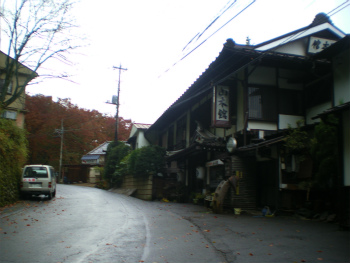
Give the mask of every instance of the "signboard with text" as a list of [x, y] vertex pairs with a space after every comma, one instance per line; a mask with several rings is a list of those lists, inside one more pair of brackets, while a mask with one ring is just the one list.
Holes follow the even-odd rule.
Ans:
[[231, 126], [230, 122], [229, 107], [229, 87], [223, 86], [216, 86], [214, 87], [213, 88], [213, 108], [212, 125], [215, 127], [229, 127]]
[[314, 54], [322, 51], [326, 48], [335, 43], [337, 41], [322, 38], [314, 37], [310, 37], [309, 41], [308, 52], [309, 53]]

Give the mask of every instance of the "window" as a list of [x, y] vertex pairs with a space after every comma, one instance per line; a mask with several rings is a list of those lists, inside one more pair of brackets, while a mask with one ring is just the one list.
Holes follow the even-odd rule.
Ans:
[[24, 178], [48, 178], [48, 176], [47, 169], [44, 167], [27, 167], [24, 174]]
[[1, 115], [2, 118], [16, 120], [17, 118], [17, 112], [13, 111], [4, 111]]
[[[12, 94], [12, 82], [10, 82], [7, 88], [7, 94]], [[5, 80], [4, 79], [0, 79], [0, 92], [1, 92], [5, 84]]]
[[180, 149], [184, 148], [186, 144], [185, 145], [186, 139], [186, 115], [179, 120], [177, 121], [176, 132], [176, 149]]
[[249, 115], [249, 119], [261, 120], [268, 121], [276, 121], [277, 117], [277, 110], [276, 103], [277, 105], [276, 96], [276, 90], [274, 87], [266, 86], [252, 86], [248, 88], [248, 99]]
[[173, 150], [174, 146], [174, 126], [170, 126], [169, 130], [168, 131], [168, 150]]

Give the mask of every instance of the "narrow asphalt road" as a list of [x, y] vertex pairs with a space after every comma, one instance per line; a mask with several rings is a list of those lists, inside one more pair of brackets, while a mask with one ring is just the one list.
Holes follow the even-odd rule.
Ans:
[[232, 214], [219, 215], [213, 214], [204, 207], [191, 204], [147, 202], [130, 197], [98, 189], [71, 185], [59, 185], [56, 198], [51, 201], [41, 198], [36, 198], [22, 202], [3, 211], [0, 217], [0, 262], [145, 262], [153, 263], [168, 262], [172, 263], [203, 262], [257, 262], [294, 263], [298, 262], [341, 263], [350, 263], [350, 238], [349, 231], [340, 231], [336, 224], [306, 220], [292, 217], [256, 217], [247, 214], [236, 216]]
[[206, 240], [204, 236], [191, 222], [152, 203], [98, 189], [71, 185], [58, 185], [56, 198], [50, 201], [42, 198], [34, 198], [16, 206], [13, 211], [6, 211], [2, 214], [0, 223], [0, 262], [157, 262], [224, 262], [224, 257]]

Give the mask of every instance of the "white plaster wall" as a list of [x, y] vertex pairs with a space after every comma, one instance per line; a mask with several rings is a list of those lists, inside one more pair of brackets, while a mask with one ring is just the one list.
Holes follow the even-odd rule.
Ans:
[[137, 128], [133, 125], [130, 133], [129, 138], [133, 137], [136, 132], [137, 132]]
[[349, 49], [347, 52], [343, 52], [333, 59], [334, 84], [334, 105], [336, 106], [350, 101], [350, 67], [349, 63], [350, 58], [350, 54]]
[[261, 122], [249, 121], [248, 124], [248, 130], [277, 130], [277, 124], [273, 123], [265, 123]]
[[297, 128], [297, 124], [296, 126], [297, 121], [302, 120], [305, 118], [302, 116], [287, 115], [279, 114], [279, 129], [287, 129], [289, 124], [291, 128]]
[[214, 134], [219, 137], [225, 137], [225, 129], [223, 128], [217, 128], [216, 127], [215, 132]]
[[150, 144], [147, 140], [144, 135], [144, 131], [142, 130], [140, 130], [137, 137], [136, 144], [136, 148], [141, 148], [147, 146], [151, 145]]
[[331, 108], [332, 106], [331, 101], [324, 103], [311, 108], [308, 108], [306, 111], [306, 124], [311, 124], [320, 122], [319, 121], [319, 119], [312, 120], [312, 117], [314, 117], [319, 114], [326, 110]]
[[304, 56], [308, 55], [306, 53], [307, 48], [308, 38], [304, 38], [306, 39], [300, 39], [296, 41], [291, 42], [282, 46], [280, 46], [276, 47], [275, 51], [278, 52], [289, 54]]
[[239, 85], [237, 91], [237, 130], [240, 131], [244, 129], [244, 115], [245, 117], [244, 108], [244, 103], [243, 88], [240, 82], [239, 81]]

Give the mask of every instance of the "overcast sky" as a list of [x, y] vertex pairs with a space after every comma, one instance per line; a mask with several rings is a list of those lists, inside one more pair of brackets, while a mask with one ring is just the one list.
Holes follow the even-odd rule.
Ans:
[[[181, 96], [185, 91], [201, 74], [218, 55], [227, 39], [232, 38], [237, 44], [245, 44], [246, 38], [250, 38], [251, 44], [257, 44], [308, 25], [312, 22], [316, 14], [321, 12], [328, 13], [343, 3], [349, 5], [350, 1], [340, 0], [259, 0], [255, 1], [243, 0], [232, 1], [226, 0], [135, 0], [131, 1], [119, 0], [82, 0], [74, 10], [81, 33], [87, 36], [86, 43], [90, 45], [80, 51], [81, 55], [75, 55], [70, 58], [74, 65], [68, 69], [76, 83], [59, 80], [51, 80], [26, 88], [30, 95], [39, 93], [53, 96], [54, 100], [58, 98], [71, 98], [72, 102], [82, 108], [93, 109], [114, 116], [116, 111], [115, 106], [104, 103], [117, 93], [119, 71], [112, 68], [121, 66], [128, 69], [121, 72], [120, 108], [119, 116], [137, 123], [153, 124], [167, 108]], [[350, 33], [350, 5], [329, 17], [339, 29], [348, 34]], [[187, 46], [191, 39], [204, 30], [220, 13], [220, 18], [196, 41]], [[180, 59], [193, 50], [185, 59]], [[221, 26], [222, 28], [214, 34]]]

